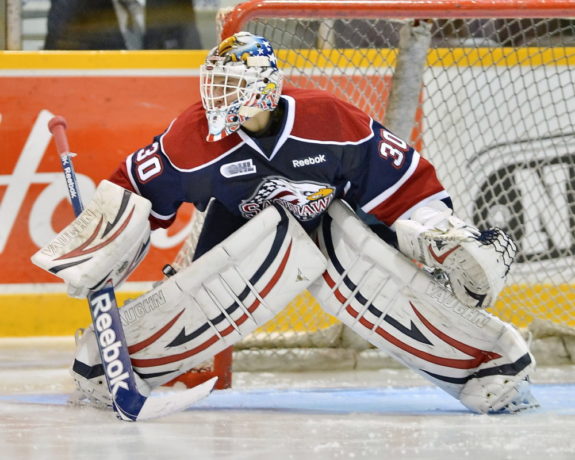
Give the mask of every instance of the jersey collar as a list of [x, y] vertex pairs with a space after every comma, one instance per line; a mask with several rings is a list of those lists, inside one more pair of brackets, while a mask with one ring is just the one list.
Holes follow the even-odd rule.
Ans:
[[296, 102], [294, 98], [286, 95], [282, 95], [281, 98], [286, 102], [285, 106], [284, 121], [283, 126], [277, 138], [277, 141], [273, 150], [269, 157], [262, 151], [258, 145], [246, 132], [241, 129], [237, 131], [242, 140], [261, 155], [268, 160], [272, 160], [280, 149], [285, 143], [289, 137], [293, 128], [295, 117], [295, 108]]

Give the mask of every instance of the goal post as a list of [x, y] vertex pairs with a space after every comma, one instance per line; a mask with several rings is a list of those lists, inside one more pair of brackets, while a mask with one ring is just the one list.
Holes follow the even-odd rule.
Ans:
[[[535, 336], [553, 331], [574, 337], [575, 319], [575, 4], [571, 1], [541, 0], [448, 0], [430, 1], [327, 0], [305, 1], [250, 0], [218, 15], [222, 38], [244, 29], [271, 40], [288, 85], [326, 90], [350, 102], [398, 132], [435, 165], [441, 180], [452, 196], [458, 215], [481, 228], [498, 226], [507, 230], [518, 244], [519, 252], [508, 281], [492, 312], [520, 328], [529, 329]], [[307, 359], [312, 369], [321, 369], [333, 362], [335, 366], [357, 366], [362, 360], [361, 353], [373, 354], [373, 350], [323, 311], [307, 292], [288, 306], [280, 316], [237, 345], [234, 355], [234, 369], [269, 370], [274, 362], [283, 370], [302, 369]], [[561, 342], [559, 354], [567, 360], [575, 354], [575, 340]], [[261, 357], [264, 349], [271, 358]]]

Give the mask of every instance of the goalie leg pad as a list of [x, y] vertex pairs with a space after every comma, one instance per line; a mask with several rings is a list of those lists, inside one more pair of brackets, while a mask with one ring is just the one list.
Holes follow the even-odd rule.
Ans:
[[535, 401], [527, 394], [529, 374], [534, 370], [535, 363], [526, 343], [516, 329], [483, 310], [468, 307], [456, 299], [453, 294], [396, 250], [382, 241], [362, 223], [348, 207], [336, 201], [330, 208], [320, 230], [319, 245], [329, 262], [327, 271], [309, 289], [323, 307], [364, 338], [461, 401], [467, 407], [476, 412], [513, 411], [515, 406], [536, 405]]
[[[324, 271], [327, 264], [325, 258], [297, 221], [284, 208], [272, 206], [263, 211], [230, 236], [195, 261], [191, 265], [165, 281], [151, 291], [126, 304], [119, 310], [134, 370], [152, 388], [166, 383], [238, 341], [276, 315], [298, 294], [304, 290]], [[77, 362], [83, 354], [80, 346], [76, 355]], [[85, 370], [95, 366], [92, 362]]]
[[[76, 356], [70, 371], [76, 386], [76, 391], [72, 396], [70, 402], [81, 405], [86, 404], [103, 409], [113, 407], [113, 402], [108, 387], [104, 373], [104, 369], [100, 357], [100, 352], [96, 340], [97, 340], [92, 324], [87, 328], [78, 330], [75, 337], [76, 341]], [[150, 393], [150, 387], [140, 378], [138, 374], [134, 373], [135, 381], [139, 392], [147, 397]]]
[[410, 220], [399, 220], [394, 224], [397, 234], [399, 247], [402, 253], [432, 268], [444, 271], [447, 275], [454, 293], [459, 300], [470, 307], [486, 308], [493, 305], [504, 284], [517, 250], [516, 246], [508, 235], [499, 228], [490, 229], [482, 232], [451, 215], [451, 211], [442, 202], [435, 203], [444, 208], [424, 207], [416, 210]]

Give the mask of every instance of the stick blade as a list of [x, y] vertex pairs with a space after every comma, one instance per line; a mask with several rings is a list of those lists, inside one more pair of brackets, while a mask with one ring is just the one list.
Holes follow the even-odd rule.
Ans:
[[136, 421], [147, 420], [164, 416], [185, 410], [193, 405], [198, 401], [208, 396], [212, 391], [217, 380], [217, 376], [193, 388], [184, 391], [172, 392], [164, 394], [157, 393], [147, 398], [138, 415]]

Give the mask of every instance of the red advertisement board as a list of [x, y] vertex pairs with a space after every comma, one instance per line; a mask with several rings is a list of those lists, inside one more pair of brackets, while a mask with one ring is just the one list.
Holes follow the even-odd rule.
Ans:
[[[83, 200], [88, 201], [99, 181], [108, 177], [128, 154], [149, 143], [155, 135], [160, 134], [179, 113], [199, 98], [198, 67], [205, 55], [203, 51], [171, 52], [153, 52], [19, 53], [1, 53], [0, 65], [0, 135], [2, 150], [0, 157], [0, 305], [15, 310], [28, 303], [30, 311], [45, 300], [48, 292], [62, 293], [53, 302], [69, 304], [59, 279], [30, 263], [30, 256], [58, 233], [73, 217], [58, 156], [46, 123], [55, 114], [64, 116], [68, 120], [70, 149], [78, 155], [74, 159]], [[148, 282], [160, 279], [162, 266], [173, 259], [187, 234], [186, 228], [193, 212], [193, 206], [183, 206], [174, 226], [167, 232], [154, 232], [151, 251], [143, 263], [130, 278], [130, 282]], [[23, 306], [15, 323], [28, 316]]]

